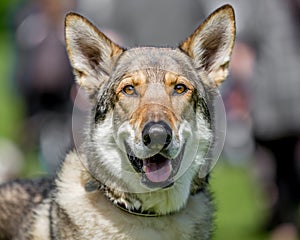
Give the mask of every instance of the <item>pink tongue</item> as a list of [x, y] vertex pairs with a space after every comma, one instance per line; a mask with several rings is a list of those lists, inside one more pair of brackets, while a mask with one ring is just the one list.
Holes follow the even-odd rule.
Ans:
[[152, 182], [163, 182], [167, 180], [170, 177], [171, 173], [170, 161], [169, 159], [167, 160], [162, 162], [154, 163], [156, 162], [151, 162], [146, 160], [144, 163], [145, 167], [145, 172], [148, 179]]

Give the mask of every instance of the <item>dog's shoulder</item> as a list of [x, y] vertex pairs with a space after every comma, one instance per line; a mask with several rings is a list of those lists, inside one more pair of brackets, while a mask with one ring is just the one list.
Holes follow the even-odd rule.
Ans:
[[13, 238], [18, 231], [30, 222], [32, 221], [33, 211], [36, 207], [39, 204], [45, 199], [47, 198], [54, 188], [53, 181], [52, 179], [40, 178], [42, 179], [28, 180], [17, 180], [8, 182], [0, 185], [0, 239], [9, 239]]

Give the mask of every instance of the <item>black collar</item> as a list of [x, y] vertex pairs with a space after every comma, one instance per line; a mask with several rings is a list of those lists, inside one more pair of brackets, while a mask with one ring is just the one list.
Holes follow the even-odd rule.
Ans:
[[144, 211], [140, 208], [142, 207], [137, 208], [132, 205], [134, 204], [129, 204], [132, 206], [130, 207], [127, 206], [126, 202], [130, 202], [130, 200], [128, 199], [120, 199], [122, 194], [122, 198], [124, 198], [124, 194], [117, 192], [112, 191], [109, 187], [104, 184], [93, 178], [86, 182], [85, 187], [85, 191], [90, 192], [99, 191], [103, 193], [106, 198], [115, 206], [121, 210], [128, 213], [139, 216], [146, 217], [154, 217], [165, 216], [165, 214], [160, 214], [150, 211]]
[[127, 208], [125, 204], [119, 203], [120, 202], [114, 203], [112, 200], [113, 205], [126, 212], [137, 216], [146, 217], [159, 217], [169, 215], [171, 214], [160, 214], [150, 211], [142, 211], [140, 207], [139, 209], [133, 208], [132, 210]]

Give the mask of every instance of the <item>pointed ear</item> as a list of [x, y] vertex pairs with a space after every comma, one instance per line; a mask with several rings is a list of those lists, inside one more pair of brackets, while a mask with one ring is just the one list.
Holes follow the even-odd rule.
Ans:
[[124, 50], [112, 42], [91, 23], [83, 17], [74, 13], [70, 13], [66, 16], [65, 23], [65, 37], [67, 50], [71, 64], [73, 68], [77, 83], [85, 89], [90, 96], [90, 98], [93, 98], [95, 93], [103, 82], [107, 81], [117, 58], [121, 55]]
[[218, 9], [209, 16], [196, 30], [190, 37], [181, 44], [179, 48], [192, 58], [197, 70], [205, 70], [208, 74], [208, 82], [205, 83], [211, 86], [219, 86], [224, 81], [228, 74], [229, 63], [235, 39], [235, 20], [233, 8], [229, 5], [225, 5]]

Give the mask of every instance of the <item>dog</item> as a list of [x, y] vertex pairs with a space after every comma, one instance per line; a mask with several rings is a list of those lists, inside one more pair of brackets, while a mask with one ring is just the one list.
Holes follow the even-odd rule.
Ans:
[[65, 22], [65, 35], [67, 51], [77, 82], [88, 94], [89, 100], [92, 105], [84, 143], [81, 147], [68, 153], [54, 179], [20, 180], [5, 183], [0, 188], [0, 239], [81, 239], [125, 239], [129, 240], [140, 239], [148, 240], [159, 239], [210, 239], [212, 234], [214, 207], [208, 185], [208, 172], [213, 164], [205, 157], [215, 139], [214, 128], [213, 99], [220, 84], [226, 79], [231, 55], [235, 39], [235, 21], [233, 8], [228, 4], [214, 11], [192, 34], [176, 48], [160, 47], [140, 47], [125, 49], [114, 43], [85, 18], [75, 13], [68, 13]]

